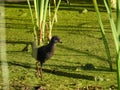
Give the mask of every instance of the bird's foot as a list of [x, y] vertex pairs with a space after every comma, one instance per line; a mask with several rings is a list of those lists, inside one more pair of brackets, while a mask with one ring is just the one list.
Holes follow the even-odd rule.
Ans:
[[40, 74], [38, 74], [38, 76], [42, 81], [42, 75]]
[[37, 77], [41, 78], [42, 81], [42, 76], [40, 73], [36, 72], [36, 77]]
[[40, 74], [39, 76], [42, 82], [42, 76]]
[[39, 77], [41, 75], [37, 72], [36, 71], [36, 76]]

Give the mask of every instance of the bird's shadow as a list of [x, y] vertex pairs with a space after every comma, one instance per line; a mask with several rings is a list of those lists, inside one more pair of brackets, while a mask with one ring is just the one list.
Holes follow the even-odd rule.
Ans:
[[71, 78], [82, 79], [90, 80], [94, 80], [94, 76], [85, 75], [73, 73], [61, 71], [56, 70], [44, 69], [43, 68], [43, 72], [49, 73], [52, 74], [59, 76], [63, 76]]
[[[68, 72], [56, 70], [50, 69], [44, 69], [46, 68], [42, 69], [43, 71], [44, 72], [52, 74], [59, 76], [63, 76], [71, 78], [82, 79], [90, 80], [94, 80], [94, 76], [85, 75], [79, 74]], [[35, 69], [33, 70], [37, 69], [33, 66], [33, 63], [32, 65], [29, 63], [23, 63], [14, 61], [14, 62], [9, 61], [8, 64], [9, 65], [11, 65], [23, 67], [27, 69], [29, 68], [30, 69]], [[1, 63], [0, 62], [0, 64], [1, 64]]]

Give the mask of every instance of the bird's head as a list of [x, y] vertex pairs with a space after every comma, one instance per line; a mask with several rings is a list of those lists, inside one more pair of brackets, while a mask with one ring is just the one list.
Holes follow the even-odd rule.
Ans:
[[59, 37], [58, 36], [54, 36], [51, 38], [51, 42], [54, 43], [62, 43]]

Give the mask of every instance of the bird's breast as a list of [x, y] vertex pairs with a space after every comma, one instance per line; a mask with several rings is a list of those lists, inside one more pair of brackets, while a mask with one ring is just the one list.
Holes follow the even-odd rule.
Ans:
[[47, 59], [51, 58], [53, 56], [54, 52], [54, 50], [47, 53]]

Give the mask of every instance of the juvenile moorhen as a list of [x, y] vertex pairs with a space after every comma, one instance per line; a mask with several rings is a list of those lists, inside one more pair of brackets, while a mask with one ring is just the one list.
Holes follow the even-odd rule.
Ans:
[[[49, 44], [46, 45], [35, 49], [37, 49], [36, 52], [37, 52], [36, 55], [37, 53], [36, 57], [37, 63], [36, 61], [36, 66], [37, 72], [41, 79], [42, 81], [42, 68], [43, 62], [44, 64], [46, 60], [50, 59], [53, 55], [55, 50], [56, 44], [56, 43], [60, 42], [58, 43], [63, 43], [59, 40], [61, 39], [57, 36], [53, 36], [50, 41]], [[38, 66], [39, 62], [40, 64], [40, 69]]]

